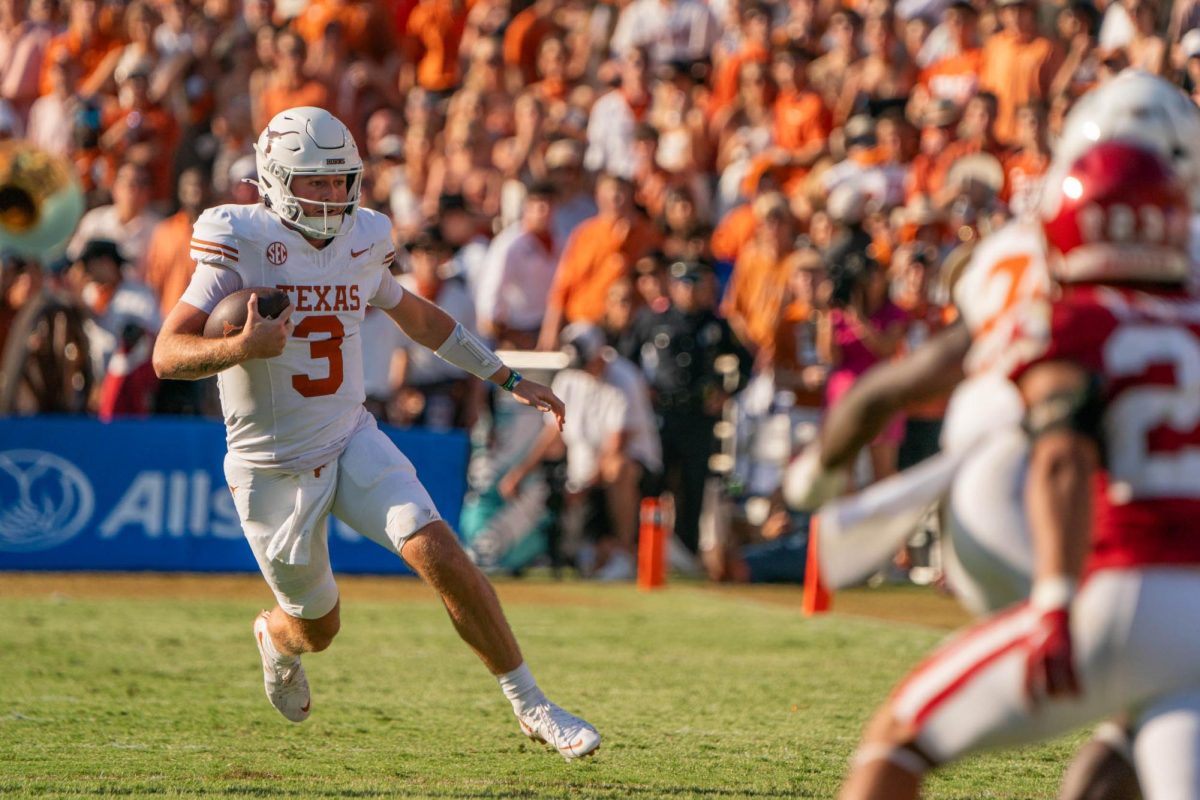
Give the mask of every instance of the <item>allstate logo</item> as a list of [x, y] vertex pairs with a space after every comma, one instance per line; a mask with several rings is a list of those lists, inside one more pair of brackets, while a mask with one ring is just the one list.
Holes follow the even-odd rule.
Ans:
[[83, 472], [72, 463], [54, 454], [37, 450], [11, 450], [0, 452], [0, 551], [22, 552], [47, 549], [74, 537], [91, 518], [95, 505], [93, 488]]

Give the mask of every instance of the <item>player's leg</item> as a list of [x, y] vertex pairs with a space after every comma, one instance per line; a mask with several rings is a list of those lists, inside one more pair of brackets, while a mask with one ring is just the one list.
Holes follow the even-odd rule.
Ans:
[[442, 520], [407, 458], [378, 430], [371, 428], [355, 434], [339, 462], [339, 483], [333, 511], [336, 516], [367, 537], [404, 558], [422, 578], [438, 592], [457, 631], [498, 680], [527, 736], [552, 744], [565, 758], [589, 755], [599, 747], [600, 737], [592, 726], [548, 701], [528, 668], [490, 582], [471, 561], [448, 526]]
[[1101, 724], [1091, 739], [1078, 750], [1068, 766], [1061, 783], [1057, 800], [1141, 800], [1142, 796], [1139, 786], [1138, 775], [1134, 767], [1129, 733], [1125, 726], [1116, 722], [1110, 721]]
[[1134, 757], [1146, 800], [1169, 800], [1173, 798], [1200, 798], [1200, 689], [1165, 697], [1143, 709], [1137, 721], [1134, 742]]
[[299, 655], [325, 649], [336, 635], [339, 624], [337, 587], [329, 564], [327, 546], [327, 517], [336, 484], [336, 464], [302, 475], [252, 468], [231, 456], [226, 459], [225, 472], [247, 541], [263, 575], [276, 598], [276, 606], [254, 619], [253, 630], [263, 663], [265, 690], [269, 700], [285, 717], [297, 723], [307, 718], [311, 709], [311, 695]]

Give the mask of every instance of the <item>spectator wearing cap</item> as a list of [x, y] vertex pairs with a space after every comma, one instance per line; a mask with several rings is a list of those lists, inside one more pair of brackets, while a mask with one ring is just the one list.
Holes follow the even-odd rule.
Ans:
[[556, 187], [556, 198], [552, 228], [554, 240], [560, 244], [567, 242], [578, 226], [599, 213], [594, 194], [588, 190], [583, 170], [583, 146], [576, 141], [568, 139], [557, 139], [548, 146], [544, 160], [547, 172], [547, 180]]
[[151, 209], [152, 185], [149, 170], [140, 164], [126, 163], [117, 170], [112, 189], [112, 204], [94, 208], [84, 214], [68, 247], [68, 254], [77, 260], [88, 240], [106, 238], [115, 241], [121, 252], [121, 264], [128, 264], [129, 277], [135, 279], [143, 278], [142, 263], [155, 227], [162, 221], [162, 217]]
[[651, 100], [648, 81], [649, 59], [645, 49], [635, 48], [623, 52], [620, 65], [620, 87], [610, 91], [597, 100], [590, 113], [587, 129], [587, 148], [583, 164], [588, 171], [610, 173], [625, 178], [631, 178], [636, 167], [636, 156], [634, 152], [635, 126], [646, 116]]
[[55, 33], [53, 0], [6, 0], [0, 7], [0, 98], [11, 103], [20, 119], [27, 120], [32, 106], [40, 94], [40, 82], [44, 59], [49, 43]]
[[933, 178], [937, 170], [938, 161], [945, 149], [956, 138], [959, 119], [959, 109], [951, 99], [942, 98], [931, 101], [925, 105], [920, 117], [920, 130], [918, 150], [911, 163], [906, 188], [906, 200], [911, 201], [917, 197], [931, 197], [933, 190]]
[[[729, 324], [714, 313], [715, 279], [711, 266], [703, 261], [680, 261], [669, 265], [669, 305], [665, 310], [640, 309], [620, 347], [647, 377], [663, 450], [665, 488], [672, 492], [676, 509], [675, 533], [694, 554], [699, 552], [699, 521], [709, 459], [714, 450], [713, 426], [720, 417], [725, 401], [744, 384], [750, 375], [751, 358], [738, 342]], [[737, 361], [732, 371], [719, 359], [730, 356]], [[717, 366], [731, 373], [727, 380]]]
[[718, 37], [718, 24], [707, 4], [698, 0], [634, 0], [622, 10], [610, 41], [613, 54], [619, 57], [634, 48], [645, 48], [649, 56], [655, 64], [677, 61], [690, 63], [707, 59]]
[[227, 202], [235, 204], [244, 205], [257, 204], [261, 199], [257, 182], [257, 167], [254, 155], [243, 156], [232, 163], [229, 168], [228, 179]]
[[476, 293], [476, 308], [480, 332], [504, 348], [533, 349], [537, 343], [559, 254], [551, 230], [554, 206], [555, 186], [539, 182], [529, 187], [525, 197], [520, 220], [500, 233], [489, 246]]
[[980, 88], [994, 94], [998, 102], [996, 117], [996, 138], [1003, 143], [1011, 142], [1015, 135], [1017, 108], [1034, 99], [1046, 99], [1050, 96], [1051, 84], [1064, 57], [1056, 43], [1038, 33], [1036, 8], [1032, 0], [997, 0], [998, 15], [1002, 24], [1002, 30], [990, 36], [985, 43], [980, 75]]
[[135, 339], [133, 328], [149, 334], [157, 334], [161, 321], [158, 299], [147, 286], [125, 276], [123, 269], [127, 259], [115, 241], [92, 238], [84, 242], [73, 263], [67, 277], [68, 284], [76, 288], [79, 297], [91, 317], [86, 329], [94, 375], [103, 376], [107, 373], [109, 361], [122, 343]]
[[522, 480], [536, 469], [546, 455], [565, 445], [566, 477], [563, 489], [570, 504], [584, 507], [584, 533], [595, 542], [595, 570], [590, 573], [598, 580], [631, 580], [635, 574], [633, 555], [640, 498], [654, 488], [662, 468], [662, 452], [646, 383], [636, 367], [607, 346], [602, 330], [594, 324], [583, 322], [570, 325], [562, 331], [561, 345], [570, 358], [569, 366], [556, 374], [551, 389], [573, 409], [560, 434], [555, 424], [546, 425], [525, 458], [500, 479], [498, 490], [509, 499], [517, 494]]
[[[99, 70], [108, 55], [121, 47], [121, 42], [100, 29], [97, 0], [68, 0], [67, 29], [52, 38], [46, 48], [43, 65], [65, 57], [78, 66], [80, 79], [79, 92], [84, 97], [95, 95], [110, 76], [109, 71], [99, 75]], [[52, 89], [44, 66], [40, 79], [40, 92], [45, 95]]]
[[785, 198], [779, 192], [758, 197], [753, 206], [757, 227], [755, 237], [742, 251], [737, 260], [721, 309], [743, 346], [756, 356], [768, 347], [778, 322], [783, 303], [784, 290], [788, 280], [787, 259], [794, 248], [794, 221]]
[[957, 0], [947, 6], [942, 17], [942, 27], [946, 34], [948, 45], [945, 54], [936, 59], [920, 72], [909, 111], [917, 119], [924, 113], [926, 105], [937, 100], [949, 100], [960, 110], [978, 90], [983, 51], [979, 43], [978, 24], [978, 10], [967, 0]]
[[627, 276], [636, 260], [659, 246], [660, 238], [656, 229], [639, 214], [633, 203], [633, 188], [627, 179], [614, 175], [602, 175], [597, 184], [598, 214], [578, 227], [566, 245], [555, 274], [539, 339], [539, 348], [548, 350], [557, 347], [558, 335], [564, 324], [581, 321], [596, 322], [603, 316], [608, 289], [616, 280]]
[[[398, 406], [390, 416], [393, 421], [402, 425], [420, 425], [437, 429], [471, 428], [479, 410], [482, 384], [462, 370], [438, 358], [430, 351], [404, 335], [395, 380], [403, 387]], [[460, 281], [445, 279], [444, 274], [453, 249], [436, 226], [422, 231], [407, 247], [410, 254], [411, 271], [399, 279], [404, 289], [442, 308], [471, 332], [475, 333], [475, 310], [469, 294]]]

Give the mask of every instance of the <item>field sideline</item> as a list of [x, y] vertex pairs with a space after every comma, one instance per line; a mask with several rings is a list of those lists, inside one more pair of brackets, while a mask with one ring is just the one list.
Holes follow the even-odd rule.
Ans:
[[[510, 710], [492, 680], [456, 637], [434, 595], [412, 579], [342, 578], [343, 632], [329, 652], [305, 659], [314, 694], [312, 719], [291, 726], [265, 700], [249, 622], [270, 597], [258, 576], [83, 575], [0, 574], [0, 796], [263, 797], [696, 798], [832, 797], [867, 714], [899, 676], [963, 616], [951, 602], [924, 589], [878, 590], [839, 594], [836, 614], [805, 621], [796, 588], [732, 589], [685, 583], [648, 596], [630, 588], [543, 580], [501, 581], [498, 588], [538, 679], [550, 695], [595, 723], [606, 739], [596, 758], [570, 764], [520, 736]], [[1078, 735], [1053, 744], [970, 761], [930, 780], [928, 799], [1051, 798]]]

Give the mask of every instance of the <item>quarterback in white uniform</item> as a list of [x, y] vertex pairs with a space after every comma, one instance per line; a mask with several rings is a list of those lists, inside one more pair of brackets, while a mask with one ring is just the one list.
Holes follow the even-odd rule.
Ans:
[[[363, 164], [347, 127], [323, 109], [303, 107], [283, 111], [270, 121], [256, 145], [260, 205], [215, 207], [202, 214], [194, 228], [190, 251], [198, 266], [189, 288], [165, 322], [154, 352], [155, 371], [163, 378], [197, 379], [218, 373], [228, 444], [225, 472], [247, 540], [278, 604], [254, 621], [268, 699], [289, 720], [300, 723], [311, 713], [311, 695], [299, 656], [327, 648], [339, 629], [339, 596], [328, 558], [327, 521], [331, 512], [365, 536], [406, 560], [440, 595], [460, 635], [498, 679], [527, 737], [550, 744], [567, 759], [592, 754], [601, 742], [594, 727], [547, 700], [530, 673], [489, 582], [469, 560], [421, 484], [410, 462], [377, 427], [364, 408], [361, 326], [368, 304], [382, 308], [408, 335], [450, 363], [507, 389], [520, 401], [564, 419], [563, 403], [549, 390], [503, 365], [495, 354], [438, 307], [404, 291], [388, 272], [394, 256], [389, 219], [358, 206]], [[252, 295], [243, 331], [222, 339], [203, 338], [204, 325], [217, 303], [231, 292], [254, 286], [276, 287], [288, 293], [291, 304], [277, 319], [262, 318]]]

